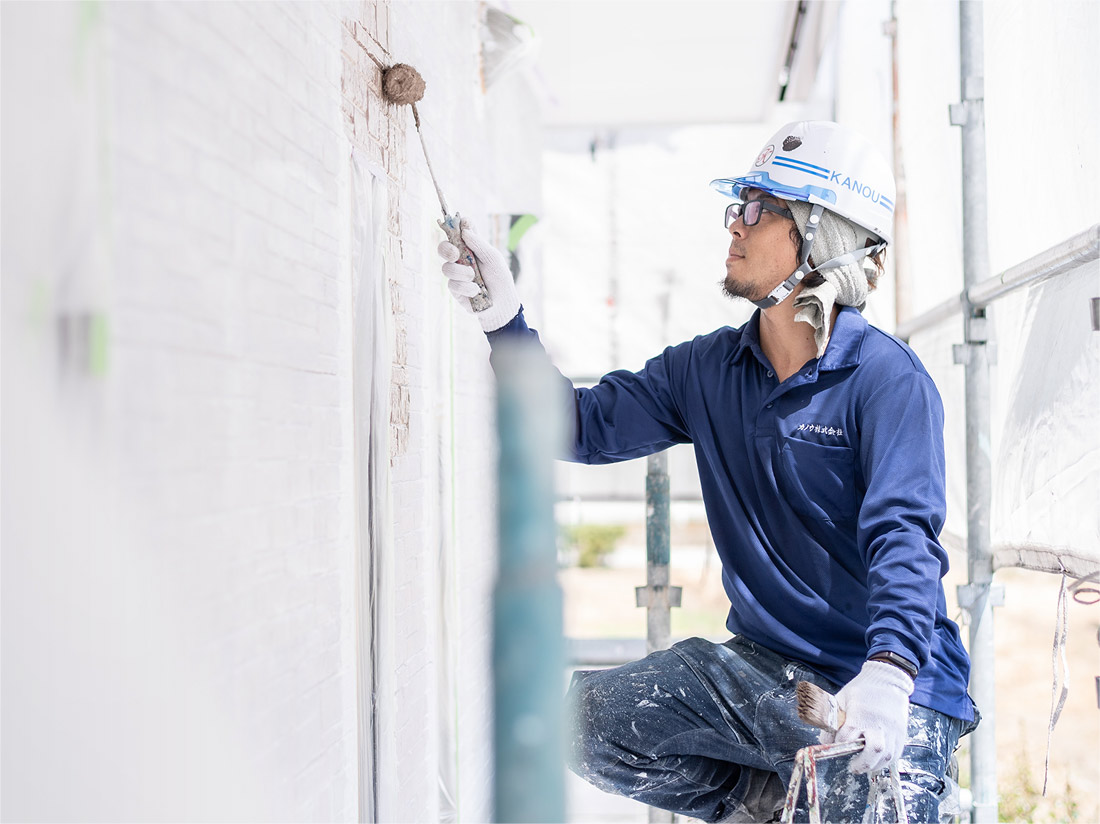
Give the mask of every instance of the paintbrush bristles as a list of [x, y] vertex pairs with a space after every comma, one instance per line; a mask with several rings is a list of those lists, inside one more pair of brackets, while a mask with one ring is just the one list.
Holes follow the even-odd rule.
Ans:
[[829, 732], [835, 733], [844, 724], [844, 713], [838, 706], [834, 696], [810, 682], [800, 681], [796, 686], [797, 710], [800, 719], [806, 723]]

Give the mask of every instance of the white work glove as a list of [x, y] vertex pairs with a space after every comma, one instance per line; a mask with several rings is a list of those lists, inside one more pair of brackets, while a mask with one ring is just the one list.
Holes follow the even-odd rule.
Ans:
[[[839, 691], [836, 696], [838, 707], [844, 713], [845, 721], [835, 735], [836, 744], [854, 741], [863, 735], [865, 748], [853, 757], [849, 767], [852, 773], [876, 772], [899, 760], [908, 736], [909, 698], [914, 688], [914, 681], [907, 673], [891, 664], [875, 661], [866, 661], [863, 665], [860, 673]], [[833, 743], [834, 736], [829, 733], [822, 733], [822, 743]]]
[[471, 266], [458, 262], [460, 255], [455, 245], [448, 241], [441, 242], [437, 252], [444, 260], [442, 271], [448, 280], [448, 288], [462, 307], [475, 315], [486, 333], [497, 330], [509, 323], [519, 313], [520, 303], [517, 290], [507, 262], [501, 253], [472, 230], [467, 220], [462, 218], [460, 225], [463, 241], [477, 259], [492, 305], [481, 312], [473, 313], [469, 298], [479, 293], [479, 288], [473, 281], [474, 273]]

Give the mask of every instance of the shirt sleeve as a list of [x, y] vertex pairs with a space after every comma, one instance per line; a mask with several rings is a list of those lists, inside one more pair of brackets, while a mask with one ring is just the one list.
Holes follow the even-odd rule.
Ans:
[[868, 568], [869, 626], [866, 635], [869, 656], [882, 651], [894, 651], [924, 668], [930, 656], [941, 579], [948, 569], [948, 558], [938, 539], [945, 520], [946, 508], [942, 402], [932, 379], [919, 371], [895, 376], [877, 389], [864, 406], [861, 417], [860, 462], [867, 489], [859, 514], [858, 540]]
[[[649, 455], [679, 443], [691, 442], [677, 400], [672, 375], [690, 343], [678, 347], [670, 347], [647, 363], [640, 372], [616, 371], [603, 377], [597, 386], [590, 388], [577, 388], [566, 378], [557, 373], [563, 383], [564, 401], [572, 406], [567, 417], [573, 422], [570, 460], [588, 464], [606, 464]], [[527, 326], [521, 306], [519, 314], [507, 325], [487, 335], [494, 352], [516, 337], [538, 340], [537, 332]]]

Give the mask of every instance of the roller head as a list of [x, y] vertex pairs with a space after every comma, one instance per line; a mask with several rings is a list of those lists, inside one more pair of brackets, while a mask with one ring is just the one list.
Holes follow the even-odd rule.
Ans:
[[383, 72], [382, 81], [382, 91], [385, 98], [392, 103], [400, 105], [410, 105], [420, 101], [423, 97], [426, 85], [424, 80], [416, 69], [406, 64], [395, 64]]

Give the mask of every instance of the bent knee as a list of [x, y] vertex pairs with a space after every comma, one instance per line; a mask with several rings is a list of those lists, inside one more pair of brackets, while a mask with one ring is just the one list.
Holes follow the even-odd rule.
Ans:
[[632, 734], [631, 725], [636, 722], [628, 714], [624, 714], [615, 684], [615, 679], [600, 671], [576, 672], [566, 696], [571, 735], [568, 748], [570, 765], [577, 772], [583, 764], [585, 771], [599, 773], [605, 763], [621, 761], [623, 755], [624, 741]]
[[609, 703], [607, 688], [602, 689], [598, 686], [600, 671], [576, 671], [565, 698], [567, 711], [575, 738], [593, 734], [593, 730], [599, 726], [601, 721], [606, 715]]

